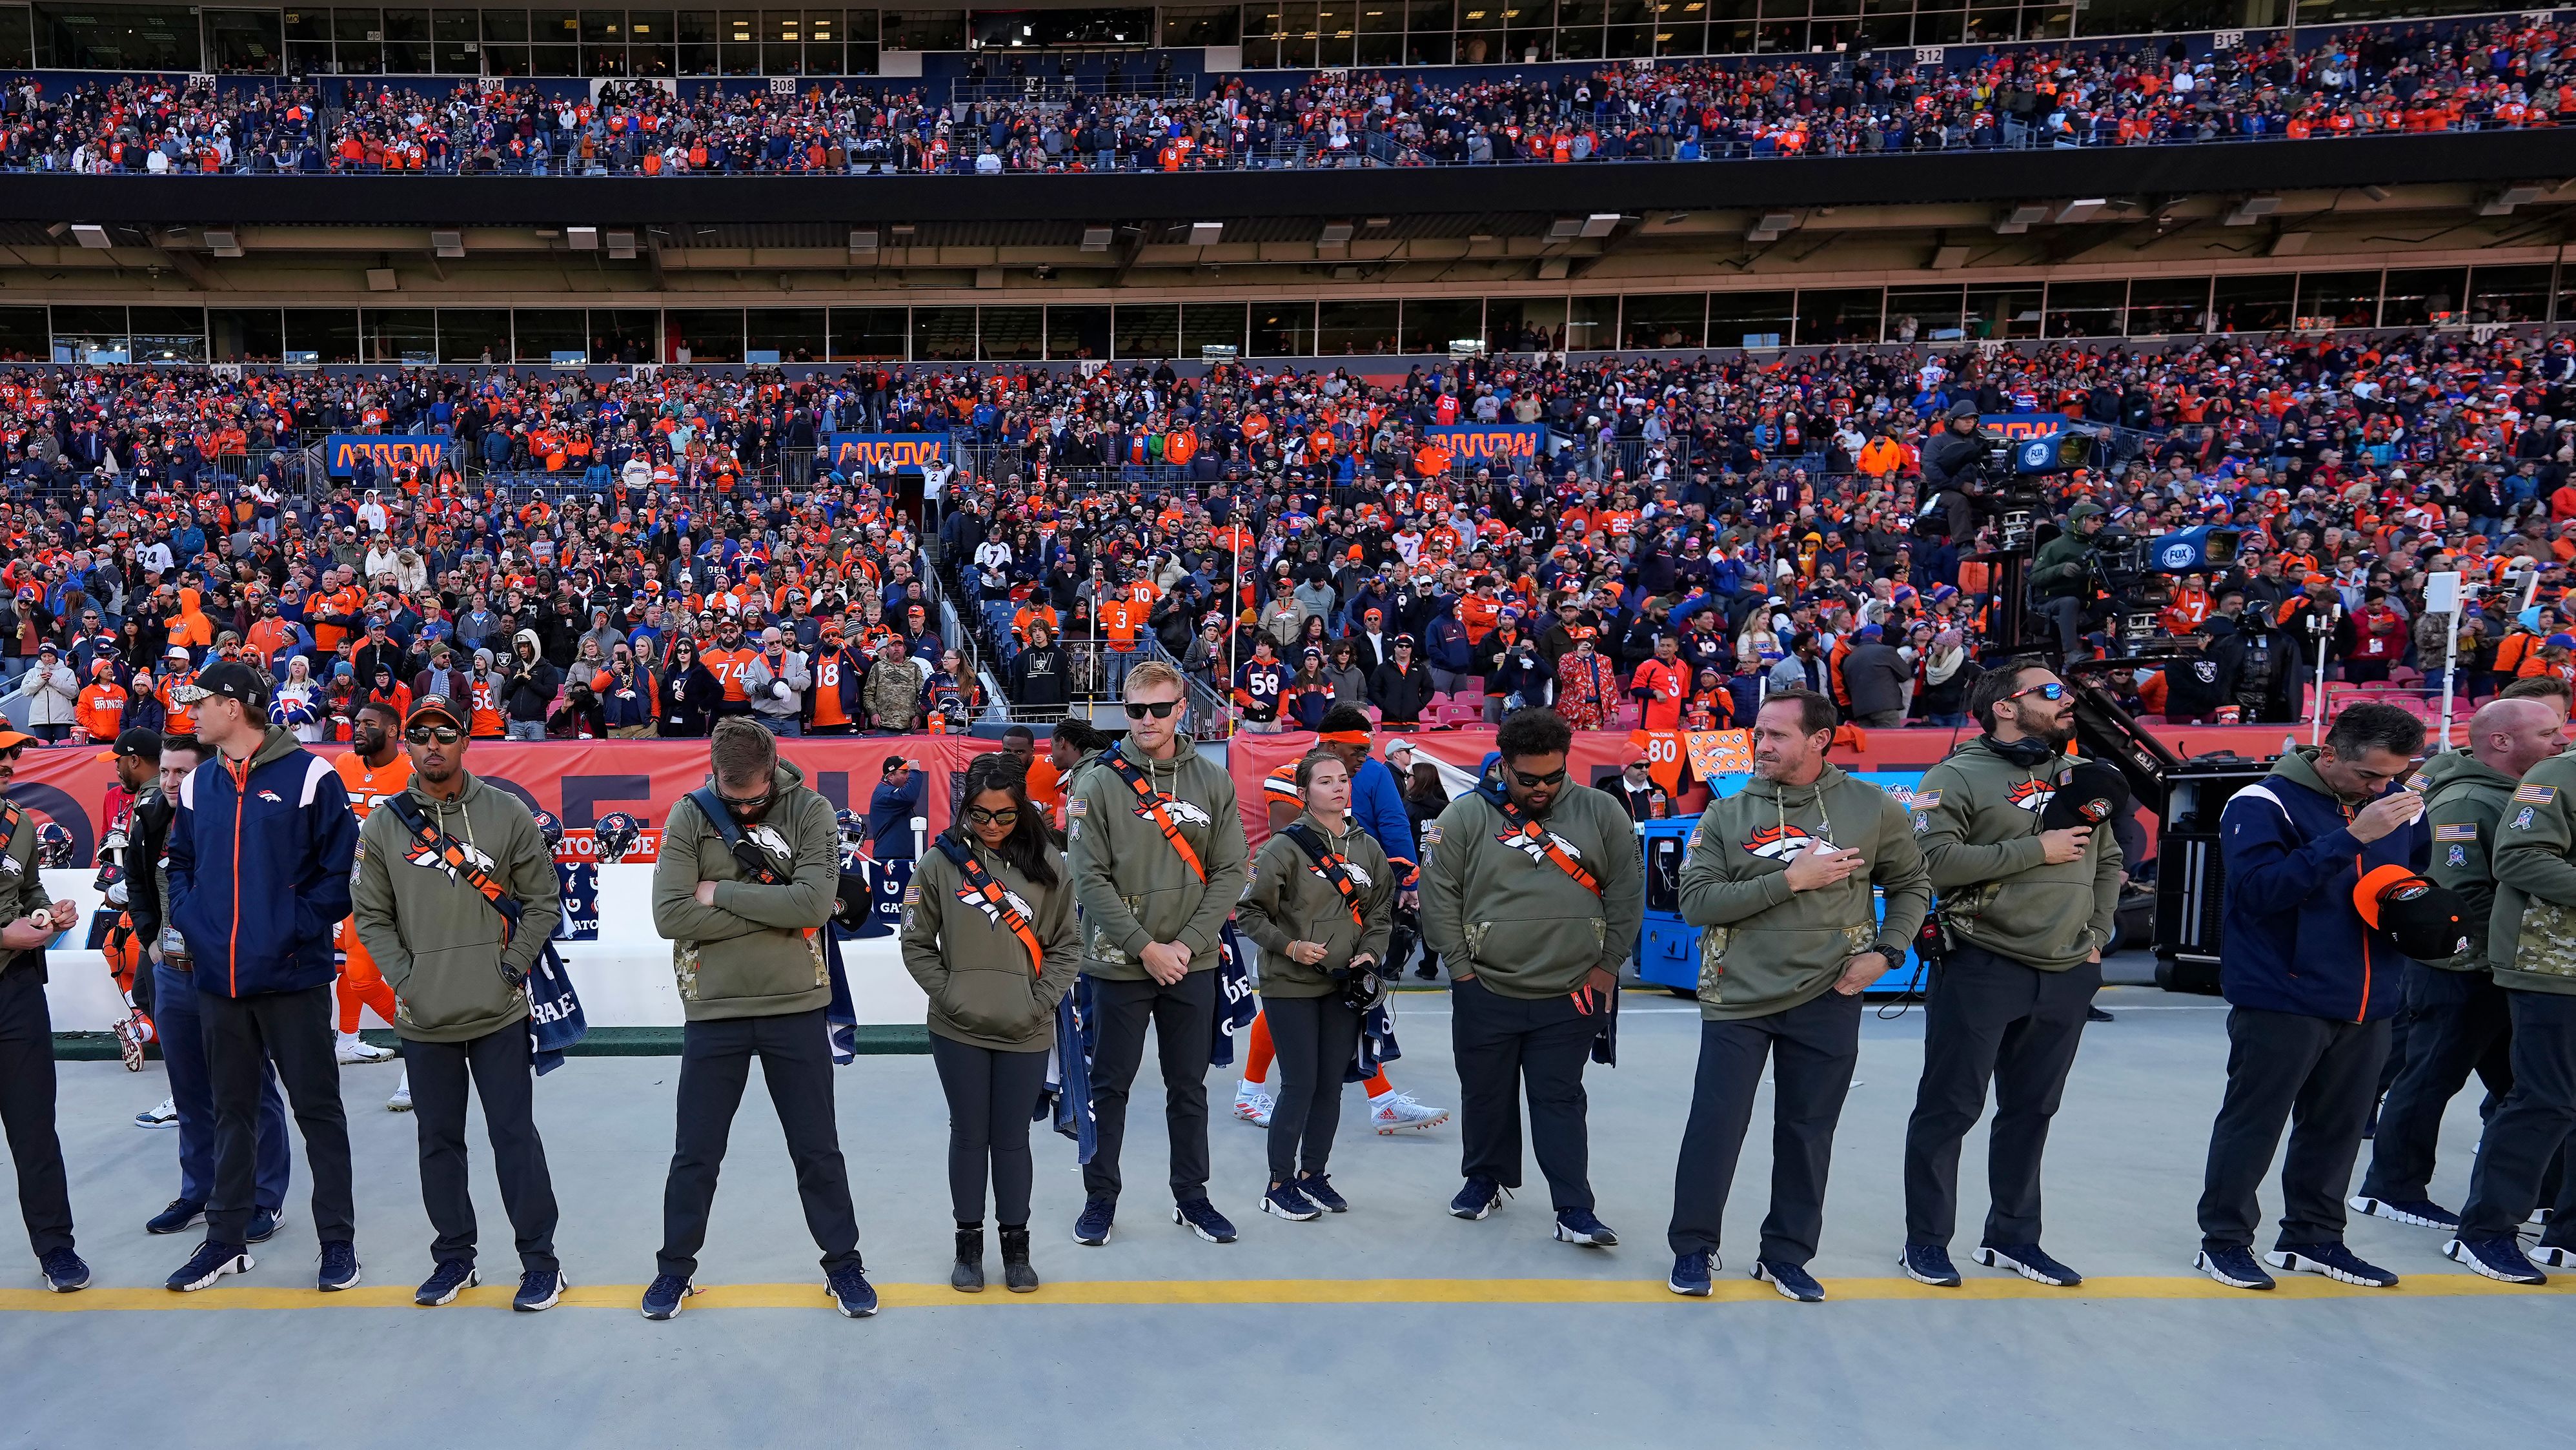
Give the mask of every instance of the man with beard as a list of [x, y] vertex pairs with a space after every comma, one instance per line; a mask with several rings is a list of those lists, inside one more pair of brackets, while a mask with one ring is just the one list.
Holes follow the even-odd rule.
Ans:
[[[359, 707], [352, 721], [352, 748], [332, 761], [349, 794], [351, 809], [362, 824], [375, 805], [409, 786], [413, 765], [394, 741], [402, 723], [392, 704], [373, 700]], [[392, 1051], [363, 1042], [358, 1031], [363, 1008], [373, 1007], [384, 1026], [394, 1026], [395, 998], [350, 922], [342, 922], [337, 933], [345, 961], [336, 987], [338, 1026], [335, 1056], [341, 1065], [382, 1062], [396, 1056]], [[388, 1105], [391, 1111], [407, 1111], [410, 1105], [407, 1075]]]
[[1998, 1104], [1988, 1154], [1991, 1208], [1975, 1259], [2050, 1286], [2073, 1286], [2081, 1277], [2040, 1250], [2040, 1160], [2110, 944], [2121, 876], [2121, 855], [2109, 832], [2081, 825], [2044, 831], [2041, 813], [2076, 762], [2064, 752], [2074, 730], [2072, 694], [2051, 670], [2028, 665], [1996, 670], [1979, 681], [1969, 705], [1984, 732], [1926, 772], [1916, 798], [1916, 835], [1940, 901], [1946, 956], [1927, 993], [1924, 1067], [1908, 1131], [1904, 1172], [1908, 1225], [1901, 1263], [1917, 1282], [1955, 1288], [1961, 1281], [1946, 1252], [1955, 1224], [1960, 1143], [1983, 1112], [1989, 1078]]

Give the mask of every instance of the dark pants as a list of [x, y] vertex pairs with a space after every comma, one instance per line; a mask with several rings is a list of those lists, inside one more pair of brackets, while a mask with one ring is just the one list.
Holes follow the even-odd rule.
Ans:
[[1857, 1061], [1862, 998], [1829, 990], [1822, 996], [1785, 1011], [1754, 1018], [1703, 1022], [1691, 1107], [1679, 1155], [1668, 1244], [1676, 1254], [1719, 1251], [1723, 1215], [1767, 1058], [1776, 1080], [1770, 1207], [1761, 1229], [1760, 1258], [1800, 1266], [1813, 1258], [1820, 1232], [1833, 1139]]
[[307, 1161], [314, 1180], [311, 1205], [317, 1237], [324, 1243], [354, 1241], [354, 1205], [350, 1145], [335, 1054], [333, 987], [327, 983], [299, 991], [231, 997], [201, 990], [196, 1001], [202, 1015], [216, 1121], [214, 1190], [207, 1205], [208, 1242], [241, 1246], [257, 1197], [257, 1162], [262, 1094], [271, 1064], [284, 1089], [305, 1145]]
[[933, 1034], [929, 1037], [931, 1052], [949, 1109], [948, 1173], [954, 1219], [961, 1224], [980, 1224], [984, 1216], [988, 1170], [996, 1222], [1005, 1228], [1028, 1224], [1034, 1171], [1029, 1126], [1045, 1082], [1048, 1052], [997, 1051]]
[[44, 989], [46, 974], [42, 952], [24, 953], [11, 967], [0, 971], [0, 1121], [15, 1165], [19, 1202], [35, 1256], [74, 1248], [73, 1221], [68, 1195], [67, 1173], [55, 1126], [57, 1088], [50, 1017]]
[[2277, 1246], [2341, 1243], [2344, 1239], [2346, 1194], [2390, 1033], [2387, 1018], [2358, 1024], [2239, 1006], [2230, 1011], [2228, 1029], [2231, 1046], [2224, 1097], [2212, 1131], [2198, 1216], [2205, 1249], [2251, 1248], [2260, 1216], [2259, 1191], [2288, 1122], [2291, 1138], [2281, 1174], [2284, 1209]]
[[559, 1270], [552, 1239], [559, 1215], [542, 1142], [533, 1119], [532, 1042], [524, 1020], [464, 1042], [404, 1041], [403, 1058], [412, 1083], [424, 1206], [436, 1233], [431, 1250], [434, 1262], [476, 1260], [477, 1225], [468, 1182], [466, 1128], [468, 1075], [483, 1109], [495, 1171], [523, 1270], [534, 1274]]
[[803, 1211], [827, 1272], [861, 1266], [855, 1217], [837, 1131], [825, 1008], [801, 1013], [686, 1022], [678, 1088], [675, 1148], [666, 1184], [664, 1243], [657, 1257], [657, 1273], [693, 1277], [732, 1124], [756, 1056], [784, 1133]]
[[1308, 1174], [1325, 1174], [1340, 1116], [1344, 1072], [1354, 1059], [1362, 1025], [1361, 1016], [1334, 996], [1290, 998], [1264, 995], [1262, 1006], [1270, 1025], [1280, 1083], [1267, 1133], [1270, 1180], [1288, 1182], [1300, 1167]]
[[1558, 1212], [1593, 1209], [1595, 1201], [1588, 1179], [1587, 1101], [1582, 1080], [1599, 1020], [1578, 1010], [1571, 995], [1529, 1000], [1501, 996], [1474, 979], [1452, 983], [1454, 1060], [1461, 1084], [1462, 1175], [1487, 1178], [1509, 1190], [1521, 1186], [1523, 1154], [1519, 1098], [1527, 1094], [1532, 1145]]
[[1171, 988], [1146, 980], [1094, 979], [1094, 1007], [1100, 1016], [1091, 1079], [1097, 1150], [1083, 1171], [1085, 1193], [1117, 1196], [1122, 1190], [1120, 1158], [1132, 1085], [1141, 1065], [1148, 1023], [1155, 1032], [1170, 1141], [1170, 1188], [1176, 1203], [1205, 1197], [1209, 1173], [1208, 1122], [1205, 1078], [1210, 1065], [1219, 971], [1191, 971]]
[[2502, 1101], [2511, 1091], [2509, 994], [2484, 971], [2454, 972], [2410, 962], [2405, 977], [2407, 1012], [2405, 1064], [2381, 1105], [2371, 1164], [2359, 1191], [2366, 1196], [2399, 1202], [2426, 1200], [2435, 1166], [2441, 1118], [2473, 1071], [2484, 1079], [2491, 1101]]
[[2085, 963], [2064, 971], [2044, 971], [1964, 943], [1954, 948], [1931, 980], [1926, 1004], [1924, 1066], [1907, 1132], [1904, 1167], [1908, 1243], [1947, 1247], [1956, 1231], [1958, 1163], [1963, 1139], [1984, 1112], [1990, 1078], [1996, 1103], [1988, 1153], [1990, 1207], [1980, 1243], [2002, 1246], [2033, 1244], [2041, 1240], [2041, 1168], [2044, 1146], [2101, 977], [2099, 964]]
[[[2540, 1203], [2546, 1169], [2576, 1129], [2576, 996], [2505, 988], [2510, 1013], [2512, 1088], [2487, 1122], [2472, 1175], [2469, 1199], [2463, 1208], [2460, 1237], [2471, 1240], [2511, 1236]], [[2554, 1214], [2540, 1241], [2547, 1246], [2576, 1246], [2576, 1172], [2563, 1174]]]
[[[215, 1156], [215, 1118], [203, 1017], [193, 975], [155, 964], [155, 1008], [153, 1016], [178, 1124], [180, 1179], [179, 1199], [202, 1207], [211, 1197]], [[272, 1212], [282, 1207], [291, 1179], [291, 1150], [287, 1135], [285, 1104], [272, 1070], [264, 1070], [261, 1106], [256, 1129], [255, 1208]]]

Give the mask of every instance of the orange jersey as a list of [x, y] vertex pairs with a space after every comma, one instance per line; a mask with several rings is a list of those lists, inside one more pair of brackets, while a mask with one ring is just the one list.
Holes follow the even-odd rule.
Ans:
[[476, 739], [500, 739], [506, 734], [506, 719], [500, 708], [496, 687], [477, 677], [470, 685], [470, 711], [469, 734]]
[[700, 662], [722, 682], [724, 700], [728, 703], [742, 703], [748, 700], [744, 677], [752, 663], [760, 657], [760, 651], [747, 646], [728, 651], [720, 648], [704, 650]]
[[332, 763], [344, 782], [352, 811], [363, 822], [375, 805], [407, 788], [413, 776], [413, 766], [407, 754], [397, 749], [393, 759], [382, 767], [370, 768], [354, 751], [341, 753]]
[[841, 698], [842, 652], [835, 650], [818, 650], [812, 663], [812, 688], [809, 695], [812, 705], [812, 726], [819, 728], [837, 727], [854, 723], [843, 709]]

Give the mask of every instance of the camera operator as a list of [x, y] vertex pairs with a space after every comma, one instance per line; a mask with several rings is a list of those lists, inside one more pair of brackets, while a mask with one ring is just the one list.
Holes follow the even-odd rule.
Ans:
[[1922, 445], [1920, 464], [1922, 493], [1926, 500], [1918, 521], [1918, 531], [1930, 537], [1970, 538], [1974, 532], [1974, 507], [1967, 494], [1988, 460], [1988, 443], [1979, 434], [1980, 410], [1974, 401], [1963, 401], [1953, 405], [1946, 416], [1946, 426]]
[[2089, 556], [2106, 522], [2105, 510], [2089, 500], [2077, 502], [2068, 512], [2066, 528], [2037, 549], [2029, 578], [2032, 613], [2044, 616], [2054, 624], [2060, 649], [2071, 658], [2076, 653], [2083, 630], [2085, 598], [2091, 577]]

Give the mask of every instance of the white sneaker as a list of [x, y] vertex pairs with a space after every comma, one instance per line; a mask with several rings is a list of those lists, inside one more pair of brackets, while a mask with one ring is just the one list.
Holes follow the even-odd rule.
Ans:
[[371, 1064], [393, 1059], [397, 1055], [394, 1051], [367, 1043], [356, 1033], [338, 1034], [335, 1051], [336, 1059], [340, 1065]]
[[386, 1106], [388, 1111], [398, 1113], [410, 1112], [413, 1107], [412, 1093], [406, 1072], [396, 1091], [388, 1098]]
[[1265, 1129], [1270, 1123], [1275, 1103], [1274, 1097], [1253, 1084], [1239, 1083], [1234, 1105], [1234, 1117]]
[[135, 1114], [133, 1120], [136, 1126], [148, 1129], [172, 1128], [177, 1126], [178, 1119], [173, 1098], [165, 1098], [157, 1106]]
[[1379, 1135], [1391, 1135], [1402, 1129], [1426, 1130], [1446, 1122], [1450, 1116], [1449, 1111], [1420, 1104], [1407, 1093], [1391, 1092], [1372, 1100], [1372, 1122]]

